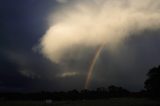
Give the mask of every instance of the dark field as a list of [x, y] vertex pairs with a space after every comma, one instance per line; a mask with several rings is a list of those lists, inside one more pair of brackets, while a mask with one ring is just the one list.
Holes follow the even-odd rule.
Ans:
[[90, 100], [74, 101], [56, 101], [58, 102], [54, 101], [53, 103], [48, 103], [37, 101], [38, 102], [34, 101], [4, 101], [0, 103], [0, 106], [160, 106], [160, 101], [156, 101], [143, 98], [111, 98], [113, 99], [103, 100]]

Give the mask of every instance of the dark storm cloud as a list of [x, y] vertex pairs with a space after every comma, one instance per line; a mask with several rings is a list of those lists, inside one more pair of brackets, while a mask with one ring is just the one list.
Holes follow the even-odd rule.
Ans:
[[5, 90], [10, 89], [10, 91], [18, 90], [21, 91], [25, 90], [26, 91], [46, 90], [51, 90], [49, 91], [55, 90], [58, 88], [58, 84], [56, 81], [55, 74], [59, 72], [58, 66], [57, 66], [52, 63], [52, 64], [45, 59], [41, 58], [40, 56], [34, 55], [28, 54], [30, 55], [20, 52], [15, 52], [9, 51], [9, 52], [2, 56], [1, 57], [0, 66], [1, 64], [0, 71], [0, 79], [1, 83], [0, 86], [1, 90]]
[[46, 26], [47, 28], [46, 21], [47, 20], [46, 18], [49, 12], [53, 7], [54, 3], [48, 0], [45, 3], [44, 0], [26, 0], [28, 1], [16, 0], [12, 1], [8, 0], [2, 0], [0, 4], [1, 5], [0, 16], [1, 14], [1, 19], [0, 21], [3, 34], [4, 35], [1, 35], [5, 44], [5, 46], [9, 46], [13, 48], [22, 48], [20, 49], [26, 48], [24, 49], [29, 48], [29, 49], [36, 43], [34, 42], [38, 42], [37, 37], [41, 36], [45, 31]]
[[0, 3], [0, 58], [0, 89], [3, 91], [22, 91], [27, 90], [25, 91], [42, 90], [56, 90], [58, 87], [58, 85], [55, 78], [54, 77], [56, 72], [59, 70], [56, 65], [52, 64], [45, 59], [41, 56], [33, 51], [33, 47], [39, 42], [39, 37], [42, 36], [45, 31], [47, 27], [47, 22], [48, 15], [51, 10], [53, 10], [55, 4], [54, 0], [26, 0], [28, 1], [16, 0], [12, 1], [8, 0], [1, 0]]

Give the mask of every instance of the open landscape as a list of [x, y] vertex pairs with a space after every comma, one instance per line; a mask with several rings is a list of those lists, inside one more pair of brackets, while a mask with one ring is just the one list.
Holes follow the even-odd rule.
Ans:
[[104, 100], [85, 100], [69, 101], [54, 101], [51, 103], [47, 103], [44, 101], [6, 101], [0, 102], [0, 106], [160, 106], [160, 101], [152, 100], [145, 98], [110, 98], [112, 99]]

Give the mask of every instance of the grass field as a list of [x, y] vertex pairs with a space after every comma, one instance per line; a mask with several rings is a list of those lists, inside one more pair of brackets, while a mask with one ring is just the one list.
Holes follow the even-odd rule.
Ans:
[[38, 102], [38, 101], [36, 102], [30, 101], [26, 102], [28, 101], [6, 101], [0, 102], [0, 106], [160, 106], [160, 101], [156, 101], [142, 98], [111, 98], [113, 99], [103, 100], [91, 100], [75, 101], [67, 101], [55, 102], [48, 104], [44, 102]]

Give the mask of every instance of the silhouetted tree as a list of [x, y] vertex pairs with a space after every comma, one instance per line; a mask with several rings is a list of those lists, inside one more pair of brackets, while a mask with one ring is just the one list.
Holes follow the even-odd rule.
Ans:
[[129, 91], [121, 87], [117, 87], [117, 86], [112, 85], [108, 87], [109, 95], [111, 97], [119, 97], [128, 96], [129, 92]]
[[103, 87], [99, 87], [98, 89], [97, 87], [96, 94], [97, 98], [101, 99], [105, 99], [109, 97], [107, 89]]
[[70, 91], [67, 93], [68, 97], [68, 99], [72, 100], [76, 100], [80, 98], [80, 96], [79, 92], [75, 89], [71, 91]]
[[90, 99], [91, 97], [90, 91], [86, 89], [80, 91], [81, 97], [81, 99]]
[[156, 67], [155, 67], [149, 70], [149, 72], [147, 74], [148, 78], [145, 82], [145, 87], [150, 96], [155, 97], [160, 97], [160, 66]]

